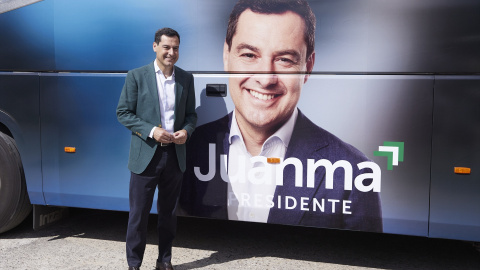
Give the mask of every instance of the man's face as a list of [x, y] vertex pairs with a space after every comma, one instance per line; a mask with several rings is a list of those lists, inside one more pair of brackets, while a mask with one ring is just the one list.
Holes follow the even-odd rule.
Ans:
[[235, 35], [233, 36], [231, 48], [225, 43], [224, 48], [224, 70], [231, 72], [242, 72], [242, 75], [230, 75], [229, 82], [231, 96], [235, 106], [237, 118], [239, 125], [246, 125], [257, 130], [262, 130], [273, 133], [284, 123], [289, 119], [298, 102], [303, 84], [307, 81], [308, 75], [304, 74], [312, 71], [314, 62], [314, 54], [306, 60], [307, 47], [304, 38], [305, 23], [299, 15], [289, 11], [282, 14], [261, 14], [255, 13], [250, 10], [246, 10], [240, 15]]
[[166, 68], [172, 68], [177, 61], [179, 57], [179, 40], [177, 36], [171, 37], [167, 37], [169, 36], [162, 35], [159, 43], [153, 43], [153, 50], [156, 54], [157, 63], [162, 71]]

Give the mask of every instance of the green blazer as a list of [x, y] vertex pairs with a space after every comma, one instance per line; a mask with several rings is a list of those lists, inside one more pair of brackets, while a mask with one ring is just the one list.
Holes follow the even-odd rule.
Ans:
[[[150, 64], [136, 69], [130, 70], [127, 75], [119, 100], [116, 112], [118, 121], [126, 127], [132, 132], [128, 168], [134, 173], [139, 174], [144, 171], [154, 155], [157, 147], [160, 147], [154, 139], [148, 137], [151, 131], [154, 126], [161, 126], [161, 122], [160, 109], [155, 71], [153, 60]], [[194, 130], [196, 125], [197, 117], [195, 110], [195, 96], [193, 75], [175, 66], [175, 94], [174, 131], [185, 129], [190, 137]], [[186, 144], [176, 144], [175, 147], [180, 169], [183, 173], [186, 168]]]

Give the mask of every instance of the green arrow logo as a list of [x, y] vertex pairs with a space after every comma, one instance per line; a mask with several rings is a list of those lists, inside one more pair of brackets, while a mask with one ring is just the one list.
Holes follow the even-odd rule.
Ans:
[[404, 160], [404, 142], [391, 142], [385, 141], [383, 145], [384, 146], [379, 146], [379, 151], [374, 151], [374, 156], [385, 156], [388, 158], [387, 169], [389, 170], [393, 170], [393, 166], [398, 166], [398, 162], [403, 162]]

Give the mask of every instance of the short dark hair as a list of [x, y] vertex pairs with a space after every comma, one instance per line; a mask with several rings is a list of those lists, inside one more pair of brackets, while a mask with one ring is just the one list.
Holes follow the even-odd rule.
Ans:
[[173, 30], [175, 29], [167, 28], [162, 28], [156, 31], [154, 41], [158, 44], [161, 40], [161, 36], [164, 35], [168, 37], [174, 37], [174, 36], [178, 37], [179, 42], [180, 44], [180, 36], [177, 31]]
[[315, 36], [316, 18], [308, 3], [304, 0], [239, 0], [233, 9], [230, 15], [227, 29], [226, 42], [230, 51], [232, 44], [232, 39], [235, 34], [239, 18], [244, 11], [248, 9], [255, 13], [266, 14], [281, 14], [288, 11], [291, 11], [299, 15], [305, 21], [305, 28], [304, 39], [307, 46], [307, 60], [314, 51], [315, 43]]

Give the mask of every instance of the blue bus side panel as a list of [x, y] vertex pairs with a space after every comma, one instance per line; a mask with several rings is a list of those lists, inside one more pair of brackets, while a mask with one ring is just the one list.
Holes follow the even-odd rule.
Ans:
[[99, 1], [91, 0], [83, 1], [67, 0], [65, 1], [55, 1], [55, 37], [56, 65], [58, 70], [94, 70], [123, 71], [144, 65], [149, 62], [154, 60], [153, 45], [155, 31], [162, 27], [170, 27], [177, 30], [181, 35], [182, 53], [178, 65], [188, 70], [196, 69], [193, 64], [198, 57], [198, 52], [196, 48], [197, 41], [194, 34], [197, 30], [195, 23], [198, 16], [196, 7], [200, 3], [194, 0], [178, 1], [174, 4], [164, 1], [149, 0], [145, 1], [127, 0], [120, 3], [116, 1]]
[[0, 14], [0, 35], [2, 42], [0, 42], [0, 70], [26, 71], [47, 70], [55, 70], [55, 49], [54, 45], [55, 41], [54, 32], [54, 1], [43, 1], [18, 9]]
[[[128, 210], [128, 194], [129, 172], [127, 166], [130, 137], [128, 131], [117, 121], [115, 112], [120, 92], [124, 82], [124, 74], [115, 74], [111, 75], [103, 74], [99, 76], [81, 74], [55, 75], [41, 76], [42, 88], [41, 104], [42, 138], [43, 153], [42, 151], [44, 183], [43, 188], [47, 204], [117, 210]], [[76, 153], [65, 153], [65, 147], [76, 147]]]
[[[434, 125], [432, 159], [432, 169], [430, 219], [430, 236], [436, 237], [480, 241], [480, 110], [480, 76], [438, 76], [435, 85]], [[472, 173], [468, 175], [454, 174], [454, 167], [469, 167]]]
[[23, 165], [31, 203], [41, 204], [45, 203], [42, 192], [41, 156], [40, 135], [39, 98], [39, 78], [37, 73], [16, 74], [0, 73], [0, 123], [6, 126], [13, 136], [19, 150]]

